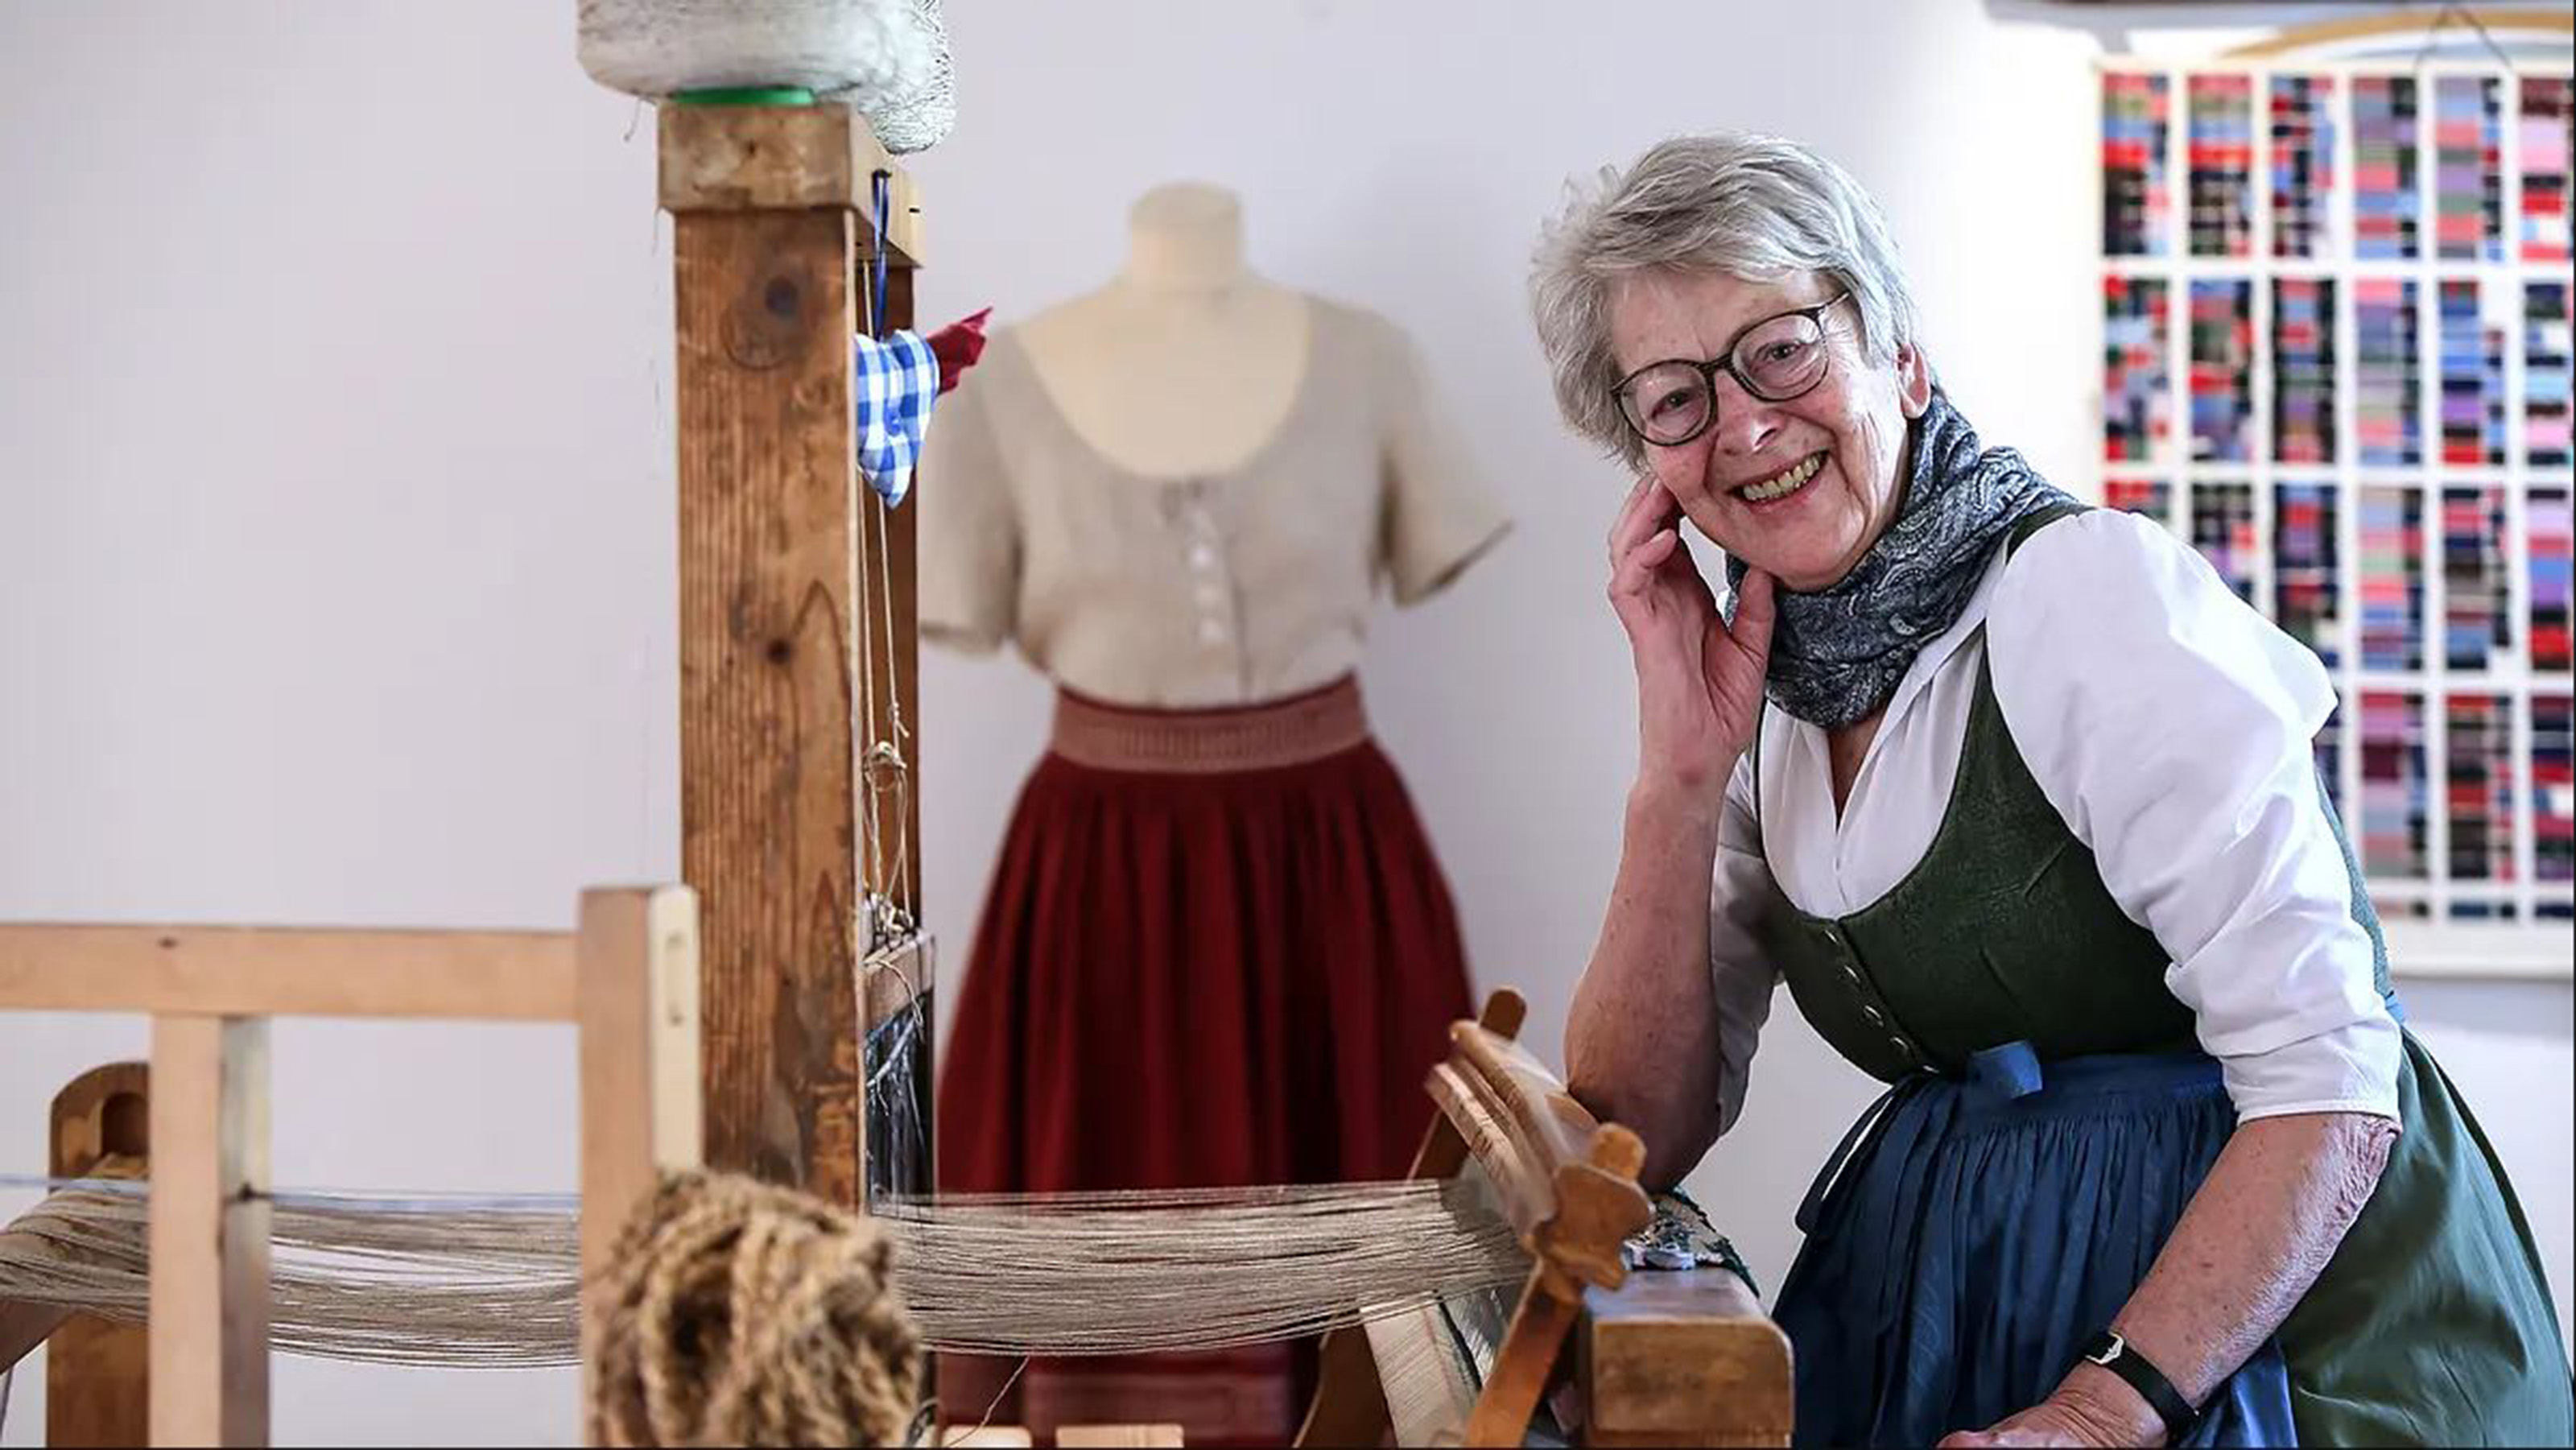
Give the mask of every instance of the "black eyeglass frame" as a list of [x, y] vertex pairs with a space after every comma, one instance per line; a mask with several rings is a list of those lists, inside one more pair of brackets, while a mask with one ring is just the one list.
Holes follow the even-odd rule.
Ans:
[[[1848, 287], [1822, 302], [1769, 315], [1739, 329], [1718, 357], [1705, 360], [1670, 358], [1647, 363], [1619, 380], [1611, 390], [1614, 405], [1632, 434], [1651, 447], [1686, 447], [1713, 426], [1719, 416], [1713, 379], [1722, 371], [1750, 396], [1765, 402], [1787, 402], [1813, 391], [1831, 372], [1830, 363], [1805, 385], [1787, 393], [1772, 394], [1755, 387], [1736, 366], [1735, 353], [1754, 332], [1789, 317], [1808, 317], [1822, 339], [1826, 334], [1822, 314], [1856, 295]], [[1661, 440], [1649, 436], [1629, 409], [1630, 387], [1647, 373], [1673, 366], [1685, 366], [1698, 373], [1709, 400], [1708, 410], [1699, 425], [1678, 439]]]

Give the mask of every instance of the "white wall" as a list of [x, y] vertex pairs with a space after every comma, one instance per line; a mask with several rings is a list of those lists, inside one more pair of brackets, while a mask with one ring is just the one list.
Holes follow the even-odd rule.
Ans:
[[[0, 0], [0, 918], [220, 918], [561, 926], [580, 884], [677, 872], [667, 248], [653, 214], [649, 117], [580, 76], [568, 3], [236, 0], [217, 6]], [[1884, 199], [1912, 261], [1938, 363], [1969, 415], [2073, 486], [2091, 484], [2091, 57], [2102, 41], [2046, 5], [1929, 0], [1784, 6], [1495, 6], [1473, 3], [985, 4], [955, 6], [965, 124], [919, 164], [934, 210], [925, 317], [995, 304], [1005, 320], [1099, 280], [1116, 264], [1125, 201], [1153, 181], [1208, 175], [1247, 196], [1255, 262], [1278, 279], [1378, 308], [1415, 332], [1521, 528], [1447, 597], [1383, 624], [1366, 669], [1377, 720], [1447, 858], [1480, 977], [1525, 988], [1550, 1046], [1607, 893], [1634, 733], [1623, 646], [1601, 596], [1600, 541], [1621, 481], [1560, 432], [1521, 310], [1524, 258], [1564, 179], [1688, 127], [1755, 126], [1794, 133], [1842, 159]], [[290, 1184], [569, 1189], [569, 1044], [554, 1031], [286, 1025], [278, 1030], [278, 1180]], [[2571, 1267], [2571, 994], [2565, 985], [2411, 988], [2416, 1024], [2462, 1082], [2516, 1173], [2565, 1310]], [[930, 919], [960, 964], [995, 842], [1042, 729], [1045, 689], [1022, 665], [933, 655], [924, 667]], [[1784, 1011], [1760, 1061], [1746, 1121], [1695, 1184], [1771, 1283], [1795, 1246], [1788, 1213], [1832, 1140], [1872, 1092]], [[444, 1376], [280, 1362], [281, 1442], [567, 1441], [575, 1430], [569, 1375]], [[81, 1066], [141, 1048], [130, 1022], [0, 1021], [0, 1174], [39, 1171], [44, 1096]], [[22, 1372], [4, 1439], [31, 1444], [42, 1398]]]

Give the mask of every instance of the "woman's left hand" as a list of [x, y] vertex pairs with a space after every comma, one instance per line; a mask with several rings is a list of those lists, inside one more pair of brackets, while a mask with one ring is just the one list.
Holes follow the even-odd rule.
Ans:
[[[2092, 1447], [2161, 1446], [2166, 1442], [2163, 1422], [2123, 1385], [2118, 1392], [2095, 1393], [2072, 1378], [2039, 1405], [2011, 1416], [1982, 1431], [1953, 1433], [1938, 1442], [1939, 1447]], [[2123, 1399], [2146, 1411], [2142, 1416], [2130, 1413]]]

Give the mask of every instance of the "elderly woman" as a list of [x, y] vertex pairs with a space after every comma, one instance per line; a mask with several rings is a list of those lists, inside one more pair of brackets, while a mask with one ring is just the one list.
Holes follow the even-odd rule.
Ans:
[[[1532, 290], [1563, 412], [1640, 474], [1610, 533], [1610, 599], [1631, 643], [1642, 735], [1613, 898], [1569, 1021], [1565, 1053], [1576, 1093], [1646, 1138], [1650, 1181], [1677, 1181], [1734, 1121], [1776, 983], [1838, 1052], [1892, 1087], [1834, 1153], [1799, 1214], [1806, 1241], [1776, 1300], [1797, 1355], [1799, 1439], [1823, 1444], [2569, 1443], [2572, 1409], [2566, 1356], [2521, 1211], [2464, 1103], [2401, 1021], [2377, 924], [2311, 754], [2334, 699], [2319, 662], [2233, 596], [2197, 556], [2147, 520], [2080, 507], [2009, 450], [1987, 448], [1938, 385], [1883, 220], [1838, 167], [1778, 139], [1722, 135], [1664, 143], [1550, 229]], [[1682, 534], [1685, 521], [1725, 553], [1732, 598], [1722, 610]]]

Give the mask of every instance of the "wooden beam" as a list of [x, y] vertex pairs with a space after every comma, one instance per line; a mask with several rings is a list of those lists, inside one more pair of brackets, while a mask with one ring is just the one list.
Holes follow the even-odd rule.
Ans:
[[[2565, 11], [2471, 6], [2454, 12], [2418, 8], [2395, 14], [2379, 14], [2343, 17], [2290, 28], [2261, 40], [2226, 51], [2228, 60], [2286, 60], [2312, 49], [2329, 49], [2382, 38], [2417, 38], [2457, 13], [2489, 32], [2576, 35], [2576, 19]], [[2455, 39], [2473, 40], [2477, 32], [2470, 24], [2461, 24], [2452, 34]]]
[[894, 263], [907, 268], [921, 264], [921, 204], [917, 183], [876, 140], [866, 117], [846, 106], [696, 106], [665, 104], [658, 111], [660, 205], [674, 213], [780, 211], [826, 208], [855, 210], [872, 231], [872, 178], [884, 174], [892, 187], [887, 232]]
[[[131, 1446], [149, 1443], [149, 1342], [146, 1327], [82, 1314], [73, 1316], [50, 1338], [47, 1361], [47, 1445], [56, 1448]], [[102, 1065], [72, 1079], [52, 1101], [49, 1126], [49, 1173], [58, 1178], [149, 1177], [150, 1070], [146, 1063], [129, 1061]]]
[[867, 182], [842, 108], [665, 108], [661, 119], [663, 202], [675, 211], [683, 869], [701, 899], [707, 1161], [856, 1206], [864, 1176], [856, 969], [862, 891], [854, 772], [864, 741], [855, 711], [860, 544], [851, 353], [857, 315], [852, 280]]
[[628, 1217], [654, 1191], [661, 1173], [699, 1165], [703, 1131], [699, 1099], [699, 962], [695, 896], [686, 886], [651, 889], [595, 890], [584, 894], [581, 913], [579, 1054], [581, 1191], [580, 1240], [584, 1403], [588, 1403], [603, 1305], [595, 1298]]
[[165, 1015], [154, 1018], [150, 1131], [155, 1157], [150, 1209], [149, 1430], [155, 1446], [264, 1446], [269, 1432], [268, 1332], [270, 1311], [268, 1029], [264, 1018]]
[[222, 926], [0, 925], [0, 1010], [124, 1011], [217, 1017], [314, 1016], [570, 1021], [573, 1014], [573, 943], [569, 933], [280, 929]]
[[1793, 1427], [1794, 1395], [1790, 1344], [1739, 1277], [1724, 1268], [1637, 1273], [1618, 1288], [1588, 1290], [1580, 1369], [1588, 1423], [1585, 1441], [1597, 1445], [1788, 1445]]

